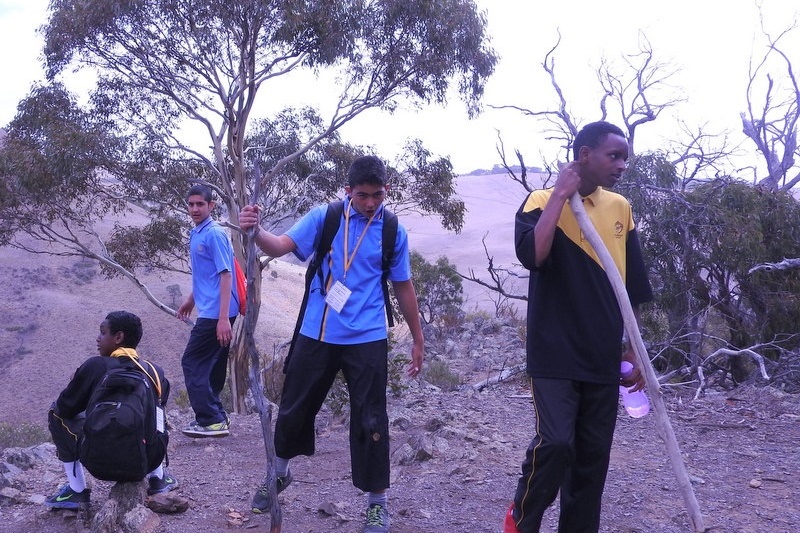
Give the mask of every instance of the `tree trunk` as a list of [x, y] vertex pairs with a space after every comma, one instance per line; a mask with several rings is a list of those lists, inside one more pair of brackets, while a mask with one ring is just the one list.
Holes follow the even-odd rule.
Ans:
[[[240, 362], [245, 368], [245, 362], [249, 360], [249, 382], [251, 392], [260, 417], [266, 457], [265, 465], [266, 475], [265, 483], [269, 489], [270, 503], [270, 533], [280, 533], [282, 526], [282, 511], [277, 496], [277, 477], [275, 467], [275, 458], [274, 437], [272, 427], [272, 404], [265, 399], [261, 370], [261, 359], [255, 344], [254, 333], [260, 310], [261, 281], [262, 271], [254, 238], [259, 229], [255, 228], [243, 236], [243, 249], [246, 256], [247, 296], [247, 311], [241, 333], [242, 354], [246, 357]], [[250, 204], [255, 205], [259, 198], [261, 185], [261, 174], [259, 162], [254, 160], [254, 187]]]
[[[248, 346], [248, 338], [252, 338], [258, 321], [261, 302], [261, 291], [262, 281], [260, 268], [255, 270], [252, 281], [253, 289], [252, 301], [249, 286], [251, 281], [248, 275], [247, 308], [247, 313], [238, 319], [234, 333], [229, 360], [229, 382], [233, 404], [233, 412], [238, 413], [246, 413], [246, 404], [245, 399], [250, 383], [250, 369], [251, 359]], [[258, 266], [257, 258], [254, 264]]]
[[660, 435], [666, 446], [669, 458], [676, 476], [679, 487], [685, 503], [693, 530], [698, 533], [705, 531], [703, 520], [674, 432], [668, 417], [665, 404], [661, 395], [659, 382], [643, 342], [635, 316], [622, 279], [617, 267], [583, 207], [580, 195], [576, 192], [570, 200], [570, 206], [574, 213], [582, 231], [595, 250], [612, 285], [624, 320], [625, 330], [632, 345], [640, 368], [644, 370], [649, 395], [654, 408], [656, 423]]
[[91, 533], [154, 533], [160, 525], [160, 518], [143, 504], [146, 495], [145, 482], [117, 482], [110, 490], [109, 497], [92, 521]]

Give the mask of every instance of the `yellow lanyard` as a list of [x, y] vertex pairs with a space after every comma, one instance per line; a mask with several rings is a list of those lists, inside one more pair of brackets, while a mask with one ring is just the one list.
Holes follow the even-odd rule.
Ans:
[[368, 221], [362, 233], [357, 242], [352, 254], [348, 258], [349, 238], [349, 225], [351, 200], [345, 208], [345, 223], [346, 221], [344, 232], [344, 280], [346, 281], [347, 272], [351, 265], [373, 219], [374, 215]]

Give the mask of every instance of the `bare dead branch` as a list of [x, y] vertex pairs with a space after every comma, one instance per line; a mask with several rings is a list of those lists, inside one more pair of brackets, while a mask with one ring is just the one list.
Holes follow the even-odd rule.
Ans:
[[605, 93], [600, 106], [604, 110], [606, 99], [614, 100], [621, 110], [623, 121], [627, 130], [630, 150], [634, 155], [636, 130], [639, 126], [656, 120], [662, 112], [682, 101], [684, 99], [672, 96], [661, 96], [663, 90], [668, 89], [662, 94], [675, 94], [675, 89], [669, 86], [669, 80], [675, 73], [664, 64], [654, 60], [654, 53], [650, 43], [644, 34], [640, 34], [639, 51], [622, 57], [626, 67], [620, 70], [624, 73], [632, 73], [631, 77], [618, 75], [616, 66], [604, 59], [597, 71], [597, 77]]
[[567, 100], [556, 76], [556, 70], [555, 53], [561, 42], [561, 35], [559, 31], [557, 41], [545, 55], [542, 63], [542, 67], [549, 77], [551, 85], [556, 93], [557, 100], [556, 109], [536, 111], [513, 105], [489, 106], [495, 109], [511, 109], [519, 111], [525, 115], [544, 120], [548, 125], [543, 132], [548, 140], [556, 140], [560, 142], [562, 148], [566, 153], [565, 161], [570, 159], [571, 144], [578, 130], [574, 119], [568, 109]]
[[[744, 133], [755, 145], [767, 167], [767, 175], [757, 180], [758, 185], [767, 189], [787, 191], [800, 182], [800, 172], [795, 172], [794, 177], [789, 178], [790, 171], [794, 168], [798, 155], [797, 129], [800, 118], [800, 85], [795, 74], [791, 58], [784, 50], [782, 43], [790, 33], [796, 30], [796, 22], [773, 38], [765, 28], [763, 11], [759, 7], [762, 32], [767, 44], [765, 52], [758, 62], [750, 61], [748, 85], [746, 91], [747, 111], [740, 113]], [[782, 65], [783, 73], [777, 77], [769, 70], [777, 65]], [[764, 85], [763, 94], [760, 100], [760, 104], [756, 104], [757, 90]]]
[[482, 237], [482, 243], [488, 263], [487, 271], [488, 271], [492, 282], [485, 281], [477, 277], [471, 268], [468, 275], [463, 274], [457, 271], [456, 272], [461, 278], [483, 286], [497, 293], [503, 298], [523, 301], [527, 301], [527, 296], [509, 293], [505, 288], [505, 284], [509, 277], [514, 277], [523, 278], [527, 277], [511, 271], [507, 269], [499, 268], [494, 266], [494, 258], [489, 253], [486, 243], [487, 233]]
[[679, 125], [682, 135], [677, 136], [680, 140], [673, 143], [672, 148], [674, 155], [670, 156], [670, 161], [675, 167], [682, 180], [683, 188], [693, 182], [706, 177], [710, 174], [717, 177], [725, 174], [729, 165], [729, 158], [736, 152], [735, 148], [730, 146], [728, 136], [724, 133], [710, 133], [705, 130], [705, 124], [694, 128], [689, 127], [685, 122], [680, 121]]
[[800, 268], [800, 258], [788, 259], [784, 258], [782, 261], [775, 263], [763, 263], [755, 266], [748, 270], [748, 275], [758, 271], [771, 272], [777, 270], [784, 270]]
[[702, 364], [698, 366], [697, 371], [700, 381], [700, 385], [695, 393], [695, 400], [699, 397], [707, 385], [703, 367], [707, 364], [714, 363], [721, 358], [729, 359], [733, 357], [745, 355], [750, 357], [755, 360], [759, 367], [761, 374], [764, 379], [769, 379], [765, 366], [763, 356], [751, 349], [734, 350], [725, 348], [721, 348], [705, 358]]

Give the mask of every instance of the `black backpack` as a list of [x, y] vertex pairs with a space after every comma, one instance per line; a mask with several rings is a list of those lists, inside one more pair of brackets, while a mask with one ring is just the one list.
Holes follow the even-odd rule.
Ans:
[[134, 482], [142, 480], [165, 459], [168, 441], [161, 401], [161, 383], [155, 367], [147, 361], [152, 374], [132, 358], [130, 364], [109, 370], [92, 393], [86, 411], [86, 418], [79, 446], [80, 461], [95, 478], [108, 481]]
[[[315, 275], [319, 276], [321, 289], [324, 292], [325, 283], [322, 277], [322, 263], [324, 258], [330, 251], [331, 245], [340, 225], [344, 207], [344, 202], [340, 200], [328, 205], [321, 235], [315, 253], [308, 266], [305, 278], [305, 291], [287, 356], [285, 360], [283, 370], [285, 374], [300, 330], [307, 305], [311, 284]], [[394, 254], [394, 250], [398, 226], [398, 220], [396, 215], [384, 207], [383, 212], [382, 247], [382, 271], [381, 282], [383, 290], [387, 318], [389, 327], [394, 326], [388, 283], [389, 271]]]

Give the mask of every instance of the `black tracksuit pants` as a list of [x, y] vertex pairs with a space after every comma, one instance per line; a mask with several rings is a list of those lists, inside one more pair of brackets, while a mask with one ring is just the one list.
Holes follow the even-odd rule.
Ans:
[[49, 428], [53, 442], [56, 448], [57, 458], [63, 462], [71, 462], [79, 460], [78, 443], [83, 434], [83, 428], [86, 414], [82, 413], [72, 419], [65, 419], [55, 412], [55, 402], [48, 412], [48, 422]]
[[287, 367], [276, 425], [274, 442], [277, 456], [287, 459], [300, 455], [313, 456], [315, 449], [315, 419], [339, 370], [342, 370], [347, 385], [350, 401], [350, 448], [353, 485], [364, 492], [381, 491], [389, 488], [389, 442], [386, 394], [388, 345], [386, 340], [350, 345], [330, 344], [299, 335]]
[[516, 493], [513, 516], [520, 533], [538, 533], [544, 512], [560, 492], [559, 533], [595, 533], [599, 530], [601, 503], [617, 416], [618, 398], [618, 386], [557, 379], [533, 378], [532, 391], [536, 420], [535, 435], [527, 451]]

